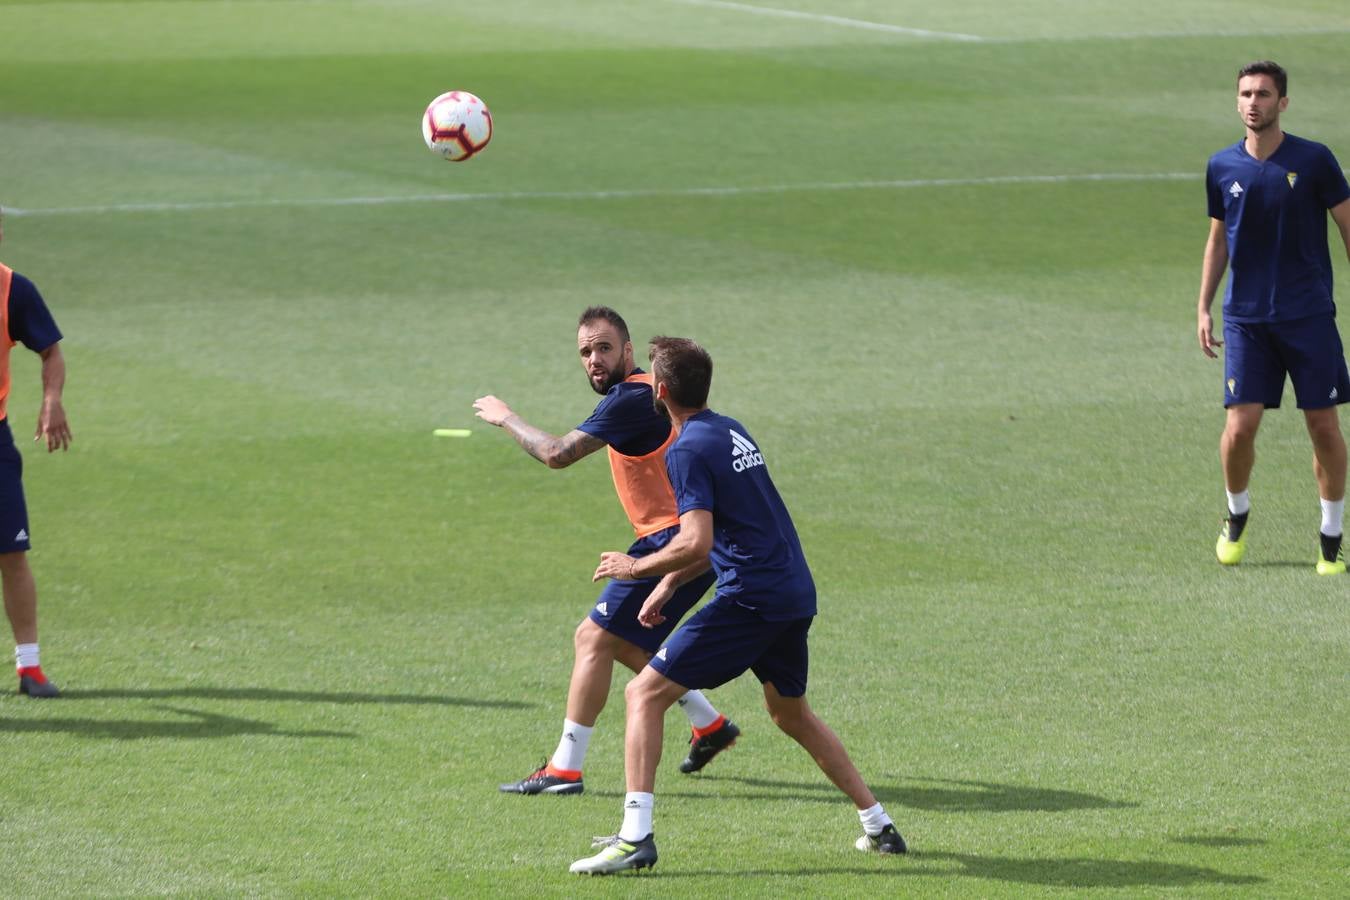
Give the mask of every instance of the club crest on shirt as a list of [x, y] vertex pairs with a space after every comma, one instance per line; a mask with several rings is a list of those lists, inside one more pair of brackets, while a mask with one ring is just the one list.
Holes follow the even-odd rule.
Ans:
[[1286, 172], [1286, 178], [1291, 189], [1295, 186], [1298, 176], [1296, 172]]

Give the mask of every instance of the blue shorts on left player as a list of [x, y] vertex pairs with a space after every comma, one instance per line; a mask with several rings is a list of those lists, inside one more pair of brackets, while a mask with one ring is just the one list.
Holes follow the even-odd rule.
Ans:
[[[688, 611], [698, 602], [715, 580], [715, 575], [709, 571], [680, 587], [662, 609], [666, 621], [650, 629], [639, 623], [637, 617], [644, 603], [661, 579], [649, 578], [629, 581], [609, 580], [588, 617], [605, 630], [639, 647], [648, 653], [654, 653]], [[640, 558], [656, 552], [668, 544], [679, 530], [679, 526], [673, 526], [635, 540], [628, 550], [629, 557]]]

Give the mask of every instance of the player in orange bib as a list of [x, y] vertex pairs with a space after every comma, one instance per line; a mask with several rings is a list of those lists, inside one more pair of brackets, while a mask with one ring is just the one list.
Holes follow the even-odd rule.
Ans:
[[[567, 434], [558, 437], [527, 423], [496, 396], [484, 396], [473, 403], [480, 419], [505, 429], [528, 454], [552, 468], [563, 468], [606, 447], [618, 497], [636, 533], [628, 554], [636, 559], [661, 550], [679, 530], [679, 517], [664, 458], [677, 433], [667, 418], [654, 409], [651, 376], [636, 367], [628, 329], [619, 313], [600, 305], [583, 311], [578, 324], [578, 351], [590, 385], [603, 398], [589, 418]], [[615, 660], [636, 672], [641, 671], [681, 618], [711, 586], [715, 578], [703, 562], [696, 577], [685, 571], [666, 576], [676, 583], [687, 579], [664, 609], [667, 621], [659, 628], [642, 627], [636, 616], [661, 578], [609, 582], [575, 633], [575, 654], [562, 733], [556, 751], [542, 767], [520, 781], [500, 785], [501, 791], [524, 794], [570, 794], [583, 792], [582, 768], [595, 722], [607, 701]], [[692, 728], [689, 754], [679, 767], [685, 773], [698, 771], [739, 736], [739, 728], [714, 708], [700, 691], [692, 690], [677, 700]]]
[[[0, 263], [0, 576], [5, 610], [16, 641], [15, 657], [20, 693], [37, 698], [59, 697], [58, 688], [43, 674], [39, 657], [36, 584], [26, 556], [31, 545], [27, 512], [22, 485], [22, 460], [14, 442], [7, 418], [7, 404], [10, 387], [10, 351], [19, 341], [42, 358], [43, 397], [34, 440], [44, 441], [49, 452], [69, 447], [71, 435], [61, 400], [66, 370], [59, 343], [62, 336], [36, 287], [26, 278]], [[3, 235], [3, 224], [0, 220], [0, 239]]]

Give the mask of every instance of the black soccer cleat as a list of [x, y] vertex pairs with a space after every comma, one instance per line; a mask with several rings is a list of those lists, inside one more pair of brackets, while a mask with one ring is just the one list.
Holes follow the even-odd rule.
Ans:
[[19, 670], [19, 693], [34, 698], [56, 698], [61, 696], [60, 692], [56, 685], [47, 679], [39, 667], [31, 667]]
[[680, 764], [679, 771], [686, 774], [697, 772], [707, 765], [716, 755], [733, 745], [741, 733], [739, 728], [730, 720], [726, 719], [721, 727], [715, 731], [700, 737], [691, 736], [690, 747], [687, 757]]
[[571, 779], [550, 772], [547, 760], [544, 765], [525, 778], [517, 782], [500, 784], [499, 791], [507, 793], [515, 793], [524, 795], [553, 794], [565, 795], [582, 793], [584, 789], [582, 777]]
[[1320, 575], [1332, 575], [1345, 574], [1346, 568], [1341, 535], [1330, 536], [1324, 533], [1320, 533], [1320, 555], [1316, 565], [1316, 572]]
[[865, 834], [859, 838], [855, 844], [858, 849], [865, 852], [878, 852], [884, 854], [907, 854], [907, 847], [905, 841], [893, 824], [889, 824], [876, 836]]

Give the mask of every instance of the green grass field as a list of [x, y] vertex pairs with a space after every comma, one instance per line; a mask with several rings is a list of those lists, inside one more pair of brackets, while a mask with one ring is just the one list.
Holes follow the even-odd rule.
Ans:
[[[1308, 443], [1290, 394], [1262, 430], [1248, 562], [1222, 571], [1212, 555], [1223, 499], [1217, 461], [1222, 369], [1195, 346], [1194, 303], [1206, 226], [1202, 176], [1207, 155], [1242, 135], [1232, 100], [1237, 66], [1269, 55], [1291, 70], [1287, 128], [1349, 157], [1350, 12], [1341, 0], [929, 4], [894, 0], [753, 0], [756, 5], [675, 0], [284, 2], [0, 2], [0, 201], [8, 208], [0, 259], [37, 281], [64, 330], [74, 449], [56, 458], [27, 447], [39, 397], [37, 358], [16, 350], [10, 421], [25, 448], [45, 667], [67, 694], [59, 703], [0, 696], [0, 894], [39, 897], [139, 895], [802, 897], [1114, 895], [1343, 896], [1350, 873], [1350, 582], [1313, 575], [1317, 506]], [[553, 473], [471, 415], [474, 398], [495, 392], [540, 427], [567, 432], [595, 405], [575, 359], [575, 316], [594, 301], [619, 307], [635, 333], [696, 336], [718, 361], [711, 405], [750, 426], [797, 521], [821, 591], [809, 693], [912, 843], [902, 860], [860, 855], [853, 809], [763, 713], [752, 677], [711, 695], [746, 731], [738, 747], [698, 777], [679, 776], [684, 720], [672, 714], [656, 793], [661, 862], [650, 876], [579, 881], [566, 867], [620, 822], [623, 679], [592, 740], [583, 797], [527, 799], [496, 793], [553, 750], [562, 716], [573, 628], [594, 599], [593, 562], [629, 538], [602, 458]], [[417, 119], [429, 98], [454, 87], [479, 93], [496, 115], [494, 144], [469, 164], [443, 164], [422, 147]], [[474, 428], [468, 440], [433, 439], [439, 426]]]

